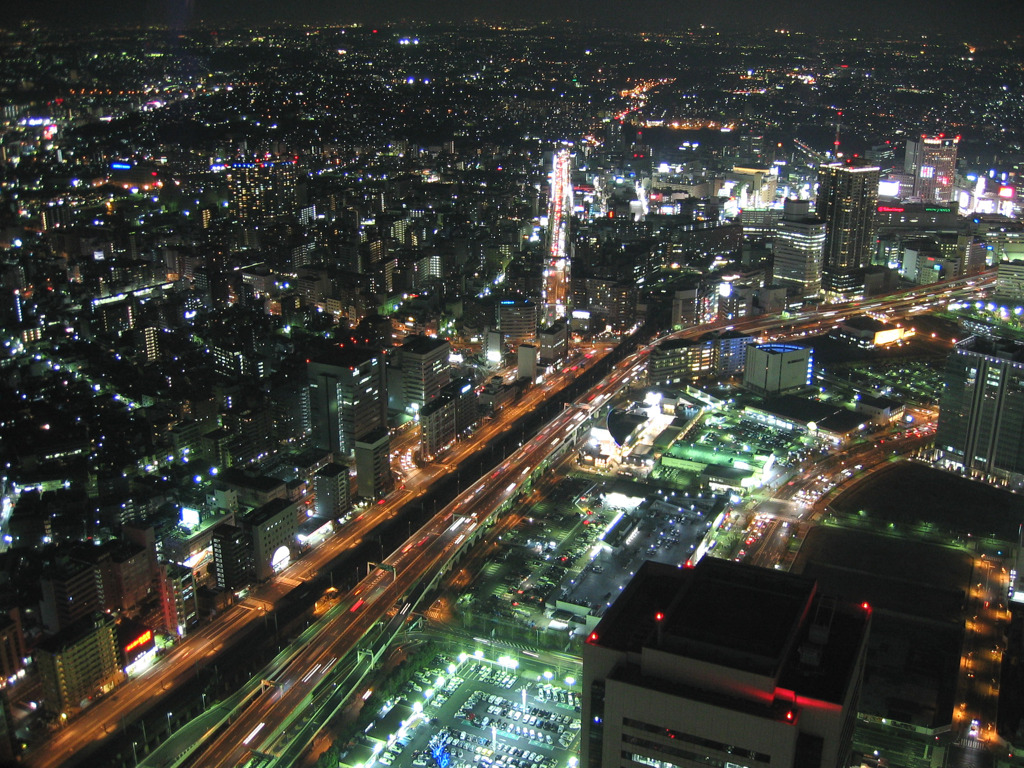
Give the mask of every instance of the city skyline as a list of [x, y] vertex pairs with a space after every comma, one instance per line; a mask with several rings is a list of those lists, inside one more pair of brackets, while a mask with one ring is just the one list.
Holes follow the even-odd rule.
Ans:
[[[1011, 638], [1020, 622], [1024, 472], [1024, 45], [971, 39], [957, 3], [937, 7], [957, 31], [936, 35], [907, 7], [898, 20], [912, 32], [842, 33], [846, 17], [887, 22], [890, 8], [858, 1], [838, 9], [733, 3], [707, 8], [710, 26], [688, 5], [472, 8], [476, 17], [509, 12], [531, 21], [455, 20], [472, 7], [454, 2], [428, 9], [438, 22], [301, 23], [323, 7], [299, 2], [287, 23], [253, 23], [268, 6], [111, 6], [75, 28], [26, 23], [0, 36], [0, 766], [16, 755], [31, 768], [159, 766], [188, 757], [203, 768], [579, 768], [707, 767], [706, 756], [735, 768], [973, 768], [980, 760], [1023, 768], [1024, 652]], [[1013, 17], [988, 4], [974, 18], [995, 34]], [[773, 14], [827, 31], [807, 33], [764, 24]], [[389, 19], [405, 5], [366, 9]]]
[[683, 29], [709, 23], [730, 30], [752, 31], [785, 28], [800, 32], [823, 33], [860, 30], [935, 33], [962, 33], [997, 39], [1024, 23], [1024, 10], [1012, 0], [988, 0], [978, 3], [959, 0], [936, 2], [917, 0], [901, 3], [898, 14], [883, 0], [852, 0], [846, 3], [781, 1], [767, 4], [756, 0], [724, 0], [711, 6], [692, 0], [643, 0], [625, 7], [610, 0], [564, 4], [557, 6], [530, 0], [511, 7], [461, 0], [443, 0], [428, 7], [412, 0], [386, 0], [367, 9], [342, 0], [300, 0], [283, 11], [278, 4], [265, 0], [250, 1], [232, 0], [150, 0], [144, 4], [118, 0], [114, 2], [58, 0], [49, 4], [16, 9], [11, 20], [36, 20], [58, 26], [92, 25], [162, 25], [178, 28], [200, 23], [221, 24], [264, 24], [274, 22], [321, 24], [357, 23], [388, 25], [473, 21], [525, 23], [571, 23], [642, 31], [665, 30], [667, 25]]

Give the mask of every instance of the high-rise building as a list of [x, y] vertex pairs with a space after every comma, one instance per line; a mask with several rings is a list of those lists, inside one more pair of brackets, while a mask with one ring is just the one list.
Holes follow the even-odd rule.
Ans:
[[446, 339], [423, 336], [413, 336], [408, 338], [396, 353], [400, 361], [402, 385], [402, 399], [405, 408], [420, 411], [425, 404], [436, 398], [451, 379], [451, 368], [449, 360], [451, 353], [451, 343]]
[[506, 299], [499, 302], [497, 309], [497, 317], [498, 327], [506, 343], [514, 347], [531, 340], [535, 339], [538, 325], [538, 307], [534, 302], [527, 300]]
[[161, 604], [165, 629], [170, 633], [183, 637], [198, 620], [198, 607], [193, 568], [175, 563], [166, 563], [161, 566], [159, 583]]
[[476, 393], [471, 381], [467, 379], [456, 379], [446, 386], [439, 397], [429, 403], [420, 414], [421, 440], [421, 454], [427, 458], [434, 458], [460, 438], [476, 423], [479, 411]]
[[271, 162], [233, 163], [228, 169], [227, 176], [229, 199], [229, 212], [243, 225], [257, 225], [266, 221], [279, 220], [297, 212], [300, 201], [298, 166], [292, 162]]
[[569, 349], [569, 338], [568, 327], [565, 322], [559, 322], [538, 331], [539, 353], [539, 361], [542, 366], [552, 365], [568, 357]]
[[315, 357], [307, 364], [308, 395], [307, 424], [312, 436], [312, 447], [342, 456], [353, 456], [356, 441], [375, 431], [386, 427], [387, 399], [385, 372], [380, 354], [368, 349], [335, 347]]
[[316, 512], [319, 517], [338, 520], [346, 514], [351, 507], [348, 467], [335, 463], [329, 463], [316, 472], [313, 479], [315, 495]]
[[355, 441], [356, 482], [358, 494], [362, 497], [370, 499], [383, 498], [394, 488], [394, 480], [390, 463], [390, 437], [387, 429], [383, 428]]
[[256, 580], [261, 582], [270, 579], [273, 575], [289, 565], [293, 554], [297, 551], [298, 515], [297, 502], [282, 498], [275, 498], [263, 505], [254, 509], [242, 518], [242, 524], [252, 548], [252, 560]]
[[54, 636], [44, 640], [36, 646], [35, 658], [42, 684], [44, 708], [55, 715], [78, 707], [83, 700], [102, 690], [109, 690], [123, 678], [116, 639], [116, 626], [113, 617], [99, 612], [81, 618]]
[[851, 163], [832, 163], [819, 168], [816, 215], [827, 223], [822, 262], [822, 288], [827, 297], [838, 298], [855, 295], [863, 290], [863, 271], [870, 263], [875, 240], [874, 217], [877, 206], [877, 196], [880, 171], [878, 167], [855, 165]]
[[20, 619], [20, 611], [16, 606], [4, 611], [0, 611], [0, 673], [5, 681], [11, 679], [24, 669], [27, 655], [25, 644], [25, 638]]
[[774, 281], [789, 288], [798, 296], [807, 297], [818, 295], [821, 289], [822, 262], [826, 236], [826, 225], [824, 220], [811, 216], [809, 210], [810, 202], [805, 200], [786, 199], [783, 216], [776, 226], [773, 249], [774, 257]]
[[55, 633], [87, 615], [102, 608], [100, 582], [96, 568], [90, 563], [66, 557], [59, 557], [45, 569], [40, 581], [41, 598], [40, 603], [40, 617], [45, 631]]
[[660, 766], [754, 768], [845, 768], [849, 759], [865, 661], [871, 614], [869, 607], [848, 605], [819, 594], [814, 580], [788, 573], [704, 557], [693, 569], [646, 561], [588, 637], [583, 653], [581, 768]]
[[922, 134], [918, 139], [908, 140], [906, 145], [905, 172], [913, 177], [913, 195], [920, 198], [927, 203], [947, 203], [953, 199], [959, 136], [949, 137], [941, 133], [937, 135]]
[[225, 523], [216, 527], [211, 536], [216, 584], [221, 590], [235, 590], [248, 584], [253, 579], [254, 571], [251, 537], [242, 528]]
[[935, 444], [939, 460], [945, 465], [978, 477], [1005, 482], [1017, 487], [1024, 485], [1024, 345], [1005, 339], [973, 336], [958, 343], [947, 359]]

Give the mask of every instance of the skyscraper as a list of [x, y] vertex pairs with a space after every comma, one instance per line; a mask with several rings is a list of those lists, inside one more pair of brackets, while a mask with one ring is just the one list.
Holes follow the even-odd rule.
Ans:
[[308, 397], [307, 416], [307, 428], [312, 432], [312, 447], [320, 450], [331, 451], [338, 457], [353, 455], [357, 441], [375, 431], [386, 428], [387, 400], [384, 366], [378, 353], [370, 349], [334, 347], [319, 354], [307, 364]]
[[849, 163], [832, 163], [819, 168], [816, 214], [827, 223], [823, 256], [822, 273], [823, 290], [827, 297], [837, 299], [857, 294], [863, 290], [863, 269], [869, 265], [875, 237], [874, 225], [880, 169], [873, 166], [860, 166]]
[[706, 557], [692, 569], [646, 561], [589, 636], [583, 652], [581, 768], [672, 765], [681, 768], [768, 766], [775, 768], [845, 768], [849, 758], [866, 653], [871, 614], [867, 606], [853, 606], [819, 594], [813, 579]]
[[427, 403], [436, 398], [451, 379], [449, 358], [451, 353], [451, 343], [446, 339], [423, 336], [410, 336], [396, 353], [401, 368], [402, 390], [402, 399], [404, 407], [419, 411]]
[[1002, 481], [1018, 487], [1024, 485], [1024, 345], [1006, 339], [975, 336], [958, 343], [947, 359], [935, 444], [939, 460], [946, 465], [975, 476]]
[[922, 198], [926, 203], [943, 202], [950, 202], [953, 197], [959, 136], [949, 137], [941, 133], [937, 135], [922, 134], [918, 139], [907, 140], [905, 160], [905, 172], [913, 177], [913, 196]]
[[823, 252], [826, 238], [826, 223], [821, 219], [810, 216], [809, 201], [786, 199], [783, 216], [776, 226], [773, 249], [774, 257], [774, 281], [788, 288], [797, 295], [803, 297], [816, 296], [821, 290]]

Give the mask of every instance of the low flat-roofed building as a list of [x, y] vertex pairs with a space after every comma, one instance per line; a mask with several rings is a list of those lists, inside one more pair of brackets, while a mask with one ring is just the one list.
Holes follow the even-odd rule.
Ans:
[[842, 407], [816, 400], [792, 396], [784, 396], [764, 400], [760, 405], [747, 405], [743, 411], [756, 421], [772, 427], [789, 431], [805, 431], [824, 440], [839, 444], [844, 443], [865, 427], [869, 419], [863, 414], [859, 414]]
[[866, 415], [871, 419], [872, 423], [883, 426], [897, 421], [905, 415], [906, 411], [905, 405], [898, 401], [888, 398], [860, 395], [855, 404], [855, 411]]
[[835, 338], [865, 349], [870, 349], [896, 343], [911, 335], [911, 329], [882, 322], [873, 318], [865, 316], [855, 316], [844, 321], [833, 333]]

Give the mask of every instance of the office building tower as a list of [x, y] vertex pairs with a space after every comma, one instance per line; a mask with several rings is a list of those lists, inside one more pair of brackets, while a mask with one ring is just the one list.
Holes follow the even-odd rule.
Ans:
[[411, 336], [395, 353], [401, 370], [402, 392], [402, 400], [405, 409], [417, 412], [427, 403], [436, 398], [451, 379], [451, 368], [449, 360], [451, 353], [451, 345], [447, 339], [424, 336]]
[[12, 607], [6, 611], [0, 612], [0, 674], [5, 681], [16, 677], [24, 669], [27, 656], [25, 644], [25, 636], [21, 624], [19, 607]]
[[935, 444], [938, 458], [942, 464], [976, 477], [1007, 483], [1015, 487], [1024, 486], [1024, 345], [1007, 339], [973, 336], [958, 343], [947, 359]]
[[921, 199], [926, 203], [947, 203], [953, 200], [959, 136], [948, 137], [944, 134], [932, 135], [922, 134], [919, 138], [906, 141], [905, 172], [913, 177], [913, 195]]
[[845, 768], [849, 758], [864, 667], [871, 614], [867, 605], [852, 606], [819, 594], [814, 580], [788, 573], [705, 557], [693, 569], [646, 561], [588, 637], [583, 652], [581, 767], [588, 768], [657, 766], [759, 768]]
[[191, 567], [172, 563], [165, 563], [160, 566], [160, 598], [165, 631], [183, 638], [189, 629], [198, 621], [198, 607], [194, 573]]
[[113, 617], [99, 612], [83, 617], [60, 632], [38, 644], [35, 651], [35, 658], [42, 685], [43, 705], [47, 712], [57, 715], [79, 707], [81, 702], [101, 691], [111, 690], [123, 677], [116, 639], [116, 625]]
[[384, 498], [393, 488], [394, 482], [390, 462], [390, 438], [387, 429], [382, 428], [356, 441], [355, 446], [356, 480], [358, 494], [362, 497], [370, 499]]
[[39, 604], [41, 621], [45, 632], [55, 633], [89, 614], [102, 608], [101, 582], [95, 566], [86, 561], [60, 556], [47, 566], [40, 580], [41, 599]]
[[538, 369], [539, 351], [537, 345], [527, 344], [520, 344], [517, 349], [517, 375], [519, 379], [525, 379], [531, 382], [535, 382], [538, 378]]
[[387, 397], [384, 366], [378, 353], [368, 349], [334, 347], [312, 358], [307, 365], [308, 396], [307, 407], [307, 425], [312, 437], [312, 447], [318, 450], [330, 451], [337, 456], [353, 456], [356, 442], [372, 432], [386, 427]]
[[810, 215], [810, 202], [805, 200], [787, 199], [784, 204], [783, 218], [777, 223], [773, 242], [774, 264], [773, 273], [775, 282], [789, 288], [794, 295], [808, 297], [819, 295], [821, 288], [822, 262], [826, 236], [826, 226], [825, 221]]
[[761, 396], [772, 397], [795, 392], [813, 384], [813, 358], [811, 349], [783, 343], [770, 343], [761, 345], [747, 344], [744, 370], [743, 387]]
[[239, 527], [225, 523], [216, 527], [211, 537], [214, 565], [217, 587], [223, 590], [233, 591], [249, 584], [254, 576], [254, 569], [251, 539], [246, 531]]
[[497, 309], [497, 317], [498, 327], [506, 343], [513, 347], [535, 339], [538, 325], [538, 307], [534, 302], [527, 300], [519, 300], [507, 299], [499, 302]]
[[316, 513], [318, 517], [339, 520], [347, 514], [351, 507], [349, 480], [349, 474], [346, 466], [335, 463], [330, 463], [317, 471], [313, 478]]
[[567, 323], [559, 322], [538, 331], [539, 351], [539, 362], [541, 366], [549, 366], [567, 358], [569, 351], [569, 336]]
[[296, 537], [298, 532], [298, 502], [283, 498], [275, 498], [249, 512], [242, 519], [242, 526], [252, 547], [252, 561], [256, 580], [260, 582], [266, 581], [289, 565], [293, 555], [298, 549]]
[[877, 167], [838, 163], [832, 163], [819, 168], [816, 216], [827, 223], [822, 263], [822, 288], [827, 297], [837, 299], [858, 294], [863, 290], [863, 271], [870, 263], [875, 238], [874, 217], [876, 211], [879, 171]]
[[448, 448], [471, 429], [478, 419], [479, 409], [476, 393], [471, 381], [467, 379], [456, 379], [446, 386], [439, 397], [428, 404], [420, 414], [421, 439], [421, 456], [432, 459]]

